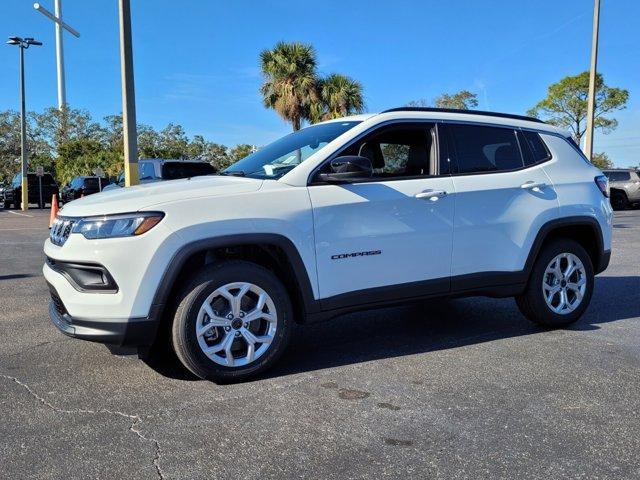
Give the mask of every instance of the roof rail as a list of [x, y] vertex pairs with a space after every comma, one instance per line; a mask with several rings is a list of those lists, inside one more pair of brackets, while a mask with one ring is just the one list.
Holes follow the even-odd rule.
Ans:
[[468, 114], [472, 115], [489, 116], [522, 120], [540, 123], [546, 123], [538, 118], [528, 116], [504, 113], [476, 110], [451, 109], [447, 108], [419, 107], [399, 107], [386, 110], [380, 113], [397, 112], [424, 112], [445, 113]]

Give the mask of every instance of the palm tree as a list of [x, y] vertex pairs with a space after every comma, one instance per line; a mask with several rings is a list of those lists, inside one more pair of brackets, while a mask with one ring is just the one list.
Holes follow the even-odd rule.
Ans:
[[325, 120], [343, 117], [356, 113], [362, 113], [364, 110], [364, 103], [361, 84], [353, 79], [347, 76], [334, 73], [322, 80], [319, 87], [321, 100], [323, 105], [323, 110], [322, 119]]
[[264, 82], [260, 89], [264, 104], [268, 108], [272, 108], [285, 120], [291, 123], [294, 131], [300, 130], [303, 119], [310, 119], [312, 106], [318, 103], [316, 68], [316, 56], [314, 48], [310, 45], [295, 42], [291, 43], [280, 42], [272, 49], [262, 51], [260, 55], [260, 65], [264, 78]]

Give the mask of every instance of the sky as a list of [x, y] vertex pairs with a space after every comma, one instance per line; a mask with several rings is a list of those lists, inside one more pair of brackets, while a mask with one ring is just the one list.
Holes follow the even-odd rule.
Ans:
[[[240, 143], [263, 145], [291, 131], [275, 112], [264, 108], [258, 91], [262, 81], [258, 60], [260, 50], [273, 47], [279, 40], [311, 43], [317, 51], [320, 75], [336, 72], [351, 76], [363, 84], [367, 111], [374, 112], [464, 89], [477, 93], [480, 109], [523, 114], [545, 96], [549, 84], [589, 69], [593, 0], [325, 0], [318, 2], [283, 0], [131, 0], [137, 120], [160, 129], [170, 122], [181, 124], [190, 136], [200, 134], [213, 141], [231, 146]], [[68, 104], [72, 107], [86, 109], [97, 119], [121, 111], [117, 0], [62, 0], [64, 20], [82, 33], [80, 39], [65, 33], [64, 48]], [[626, 109], [615, 114], [620, 126], [609, 134], [595, 133], [595, 152], [605, 151], [618, 167], [640, 164], [640, 0], [602, 0], [598, 69], [609, 85], [629, 89], [631, 98]], [[32, 0], [0, 0], [0, 36], [31, 36], [44, 42], [44, 47], [33, 47], [26, 52], [27, 109], [40, 111], [57, 103], [54, 24], [34, 9]], [[18, 48], [6, 45], [0, 48], [0, 110], [18, 109]], [[41, 4], [53, 12], [53, 0], [41, 0]]]

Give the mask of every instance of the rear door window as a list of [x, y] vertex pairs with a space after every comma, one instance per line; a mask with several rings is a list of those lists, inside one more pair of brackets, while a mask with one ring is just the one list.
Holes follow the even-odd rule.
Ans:
[[464, 174], [507, 171], [522, 168], [524, 164], [516, 136], [515, 130], [508, 128], [492, 127], [486, 126], [458, 124], [449, 124], [448, 129], [450, 140], [450, 156], [455, 157], [455, 173]]

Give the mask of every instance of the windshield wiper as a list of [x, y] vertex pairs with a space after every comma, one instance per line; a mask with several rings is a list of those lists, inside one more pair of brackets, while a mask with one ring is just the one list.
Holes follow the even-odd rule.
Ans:
[[234, 171], [224, 171], [219, 173], [219, 175], [230, 176], [234, 176], [243, 177], [245, 176], [245, 172], [243, 171], [238, 170]]

